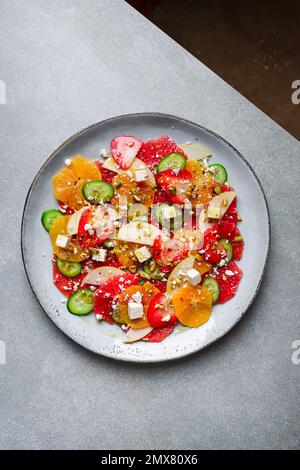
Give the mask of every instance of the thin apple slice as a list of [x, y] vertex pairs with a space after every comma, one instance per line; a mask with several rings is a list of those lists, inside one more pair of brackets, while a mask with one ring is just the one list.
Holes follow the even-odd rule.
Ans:
[[67, 231], [69, 236], [77, 235], [78, 231], [79, 222], [82, 215], [87, 208], [88, 207], [82, 207], [82, 208], [73, 213], [70, 217], [67, 224]]
[[185, 153], [188, 157], [189, 160], [199, 160], [206, 159], [210, 157], [211, 157], [212, 153], [209, 149], [199, 144], [179, 144], [179, 146]]
[[125, 274], [124, 271], [121, 270], [117, 268], [110, 266], [103, 266], [98, 268], [94, 269], [89, 272], [88, 273], [83, 280], [83, 283], [93, 285], [99, 285], [106, 281], [108, 279], [115, 276], [119, 276]]
[[167, 294], [173, 295], [178, 289], [182, 287], [182, 284], [185, 278], [186, 273], [191, 269], [193, 268], [195, 260], [195, 256], [189, 256], [183, 260], [178, 264], [176, 266], [172, 271], [168, 279], [166, 288]]
[[140, 340], [149, 334], [153, 329], [152, 327], [144, 327], [146, 328], [136, 329], [130, 328], [127, 332], [123, 341], [126, 343], [132, 343]]
[[155, 238], [159, 236], [163, 238], [166, 238], [165, 234], [156, 226], [146, 222], [138, 221], [136, 222], [131, 222], [128, 224], [121, 226], [121, 227], [117, 235], [117, 239], [123, 241], [127, 242], [131, 242], [139, 244], [153, 246]]
[[207, 211], [208, 211], [208, 213], [210, 208], [215, 209], [219, 209], [219, 211], [218, 220], [222, 219], [227, 210], [232, 202], [236, 196], [236, 192], [234, 191], [226, 191], [222, 193], [213, 197], [209, 203]]

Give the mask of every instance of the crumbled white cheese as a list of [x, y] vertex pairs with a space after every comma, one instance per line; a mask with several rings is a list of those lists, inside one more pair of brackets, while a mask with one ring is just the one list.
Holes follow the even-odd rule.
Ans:
[[192, 268], [193, 269], [188, 270], [186, 274], [186, 277], [189, 282], [194, 286], [195, 286], [200, 283], [201, 279], [201, 275], [200, 274], [196, 269]]
[[96, 320], [99, 321], [103, 320], [103, 316], [100, 314], [96, 314]]
[[140, 303], [133, 302], [129, 302], [128, 305], [128, 315], [131, 320], [138, 319], [143, 317], [143, 305]]
[[226, 261], [227, 260], [223, 259], [219, 262], [219, 266], [222, 267], [226, 265]]
[[143, 302], [142, 301], [142, 294], [138, 291], [132, 295], [131, 298], [134, 302], [139, 303]]
[[163, 316], [161, 320], [162, 322], [166, 322], [170, 321], [171, 317], [171, 315], [169, 314], [167, 315], [165, 315], [164, 318]]
[[219, 219], [221, 214], [221, 210], [220, 207], [209, 206], [207, 212], [207, 217], [210, 218], [215, 219]]
[[109, 157], [109, 152], [105, 149], [103, 147], [100, 151], [100, 155], [104, 158], [105, 158]]
[[72, 162], [72, 160], [68, 158], [68, 160], [67, 158], [64, 162], [66, 166], [70, 166]]
[[234, 276], [234, 272], [230, 270], [225, 270], [225, 275], [231, 277], [229, 276]]
[[151, 258], [151, 254], [147, 247], [146, 246], [142, 246], [142, 247], [136, 250], [135, 251], [134, 253], [139, 262], [142, 263]]
[[107, 252], [107, 250], [105, 249], [100, 248], [100, 249], [95, 250], [92, 255], [92, 260], [96, 261], [103, 262], [106, 260]]
[[84, 230], [88, 231], [89, 230], [93, 228], [91, 224], [87, 223], [84, 225]]
[[70, 239], [68, 236], [64, 235], [58, 235], [56, 239], [56, 246], [60, 247], [61, 248], [66, 248], [68, 246]]
[[138, 169], [140, 170], [135, 170], [133, 174], [134, 176], [134, 180], [137, 182], [141, 182], [147, 180], [149, 176], [147, 170], [145, 169]]
[[162, 210], [162, 218], [164, 219], [168, 219], [175, 218], [176, 216], [176, 211], [175, 207], [171, 206], [172, 207], [167, 206], [169, 207], [163, 207]]

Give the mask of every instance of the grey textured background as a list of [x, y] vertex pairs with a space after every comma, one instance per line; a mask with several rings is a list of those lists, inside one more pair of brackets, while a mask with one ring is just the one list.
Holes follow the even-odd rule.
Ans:
[[[300, 337], [299, 292], [299, 143], [184, 50], [120, 0], [30, 0], [2, 0], [0, 26], [0, 77], [7, 85], [7, 104], [0, 107], [1, 284], [0, 340], [6, 342], [7, 364], [0, 366], [0, 448], [77, 448], [170, 448], [300, 448], [300, 366], [291, 364], [292, 342]], [[142, 111], [157, 111], [180, 115], [213, 129], [234, 145], [254, 167], [265, 189], [271, 212], [272, 234], [270, 260], [260, 293], [246, 316], [234, 330], [211, 348], [178, 362], [151, 366], [120, 363], [93, 355], [68, 339], [50, 322], [37, 303], [25, 278], [19, 248], [21, 214], [27, 191], [33, 177], [48, 155], [75, 130], [112, 115]]]

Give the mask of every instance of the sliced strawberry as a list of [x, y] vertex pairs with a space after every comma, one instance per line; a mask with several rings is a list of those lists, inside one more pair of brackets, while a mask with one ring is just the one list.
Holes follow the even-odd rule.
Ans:
[[153, 204], [160, 204], [164, 203], [168, 204], [171, 202], [167, 192], [160, 188], [158, 188], [155, 192], [153, 200]]
[[164, 135], [152, 140], [145, 141], [142, 145], [138, 157], [140, 159], [153, 171], [161, 159], [173, 152], [177, 152], [184, 154], [183, 150], [179, 148], [175, 142], [168, 137], [169, 136]]
[[175, 324], [167, 326], [158, 328], [157, 328], [151, 331], [147, 336], [143, 338], [143, 341], [154, 342], [160, 342], [162, 341], [173, 332], [175, 325]]
[[177, 321], [175, 314], [174, 308], [170, 306], [167, 297], [162, 293], [158, 293], [151, 301], [148, 308], [147, 313], [147, 318], [151, 326], [155, 328], [163, 327], [165, 326], [174, 325]]
[[160, 187], [167, 193], [170, 200], [173, 204], [183, 204], [187, 198], [186, 194], [188, 189], [189, 184], [192, 182], [192, 175], [189, 171], [185, 170], [180, 170], [176, 175], [173, 170], [166, 170], [159, 173], [156, 177], [157, 182]]
[[130, 273], [126, 273], [120, 276], [115, 276], [108, 279], [100, 285], [98, 289], [94, 293], [94, 310], [95, 314], [101, 315], [103, 319], [109, 322], [109, 323], [113, 323], [110, 313], [111, 313], [114, 299], [125, 289], [130, 286], [138, 283], [139, 277]]
[[225, 267], [217, 269], [218, 273], [215, 276], [219, 284], [220, 290], [220, 295], [218, 303], [223, 303], [231, 299], [235, 294], [238, 288], [238, 285], [243, 275], [243, 272], [237, 265], [233, 260]]
[[94, 247], [99, 245], [109, 238], [111, 234], [115, 231], [115, 227], [112, 220], [109, 223], [109, 225], [102, 229], [98, 228], [94, 228], [93, 209], [86, 209], [82, 215], [79, 222], [78, 229], [78, 238], [80, 243], [82, 247], [86, 249]]
[[171, 269], [174, 264], [176, 264], [183, 259], [188, 255], [189, 249], [188, 244], [176, 239], [167, 239], [165, 240], [160, 237], [156, 237], [154, 241], [153, 250], [153, 254], [154, 258], [158, 263], [164, 267], [168, 267]]
[[132, 162], [137, 155], [142, 146], [143, 142], [130, 135], [124, 136], [119, 136], [112, 139], [110, 146], [112, 156], [116, 162], [119, 166], [121, 168], [126, 170], [130, 167]]

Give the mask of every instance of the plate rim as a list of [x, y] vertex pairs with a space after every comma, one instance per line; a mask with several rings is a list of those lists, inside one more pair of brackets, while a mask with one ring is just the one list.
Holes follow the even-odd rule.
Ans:
[[[152, 363], [167, 362], [181, 359], [187, 357], [203, 350], [221, 339], [237, 326], [237, 325], [245, 315], [253, 303], [258, 293], [261, 286], [268, 262], [270, 253], [271, 227], [270, 212], [268, 202], [262, 185], [254, 169], [244, 156], [229, 142], [223, 137], [209, 128], [185, 118], [170, 114], [158, 112], [138, 112], [134, 113], [128, 113], [110, 117], [94, 123], [90, 124], [74, 133], [70, 136], [53, 151], [43, 163], [35, 175], [28, 189], [22, 213], [20, 239], [22, 261], [25, 273], [31, 290], [34, 296], [44, 313], [55, 326], [61, 332], [76, 343], [85, 349], [92, 352], [97, 355], [124, 362], [151, 364]], [[201, 346], [173, 357], [159, 358], [152, 358], [124, 357], [104, 352], [98, 352], [88, 347], [62, 330], [48, 314], [42, 305], [32, 285], [26, 264], [24, 251], [24, 229], [26, 212], [30, 195], [37, 180], [44, 169], [62, 148], [85, 132], [106, 123], [125, 118], [131, 118], [133, 117], [157, 117], [171, 119], [195, 126], [211, 134], [216, 138], [227, 145], [246, 165], [252, 173], [258, 185], [263, 196], [267, 215], [267, 223], [268, 227], [267, 234], [267, 248], [266, 255], [262, 271], [256, 288], [247, 306], [232, 325], [221, 333], [218, 337], [207, 342]]]

